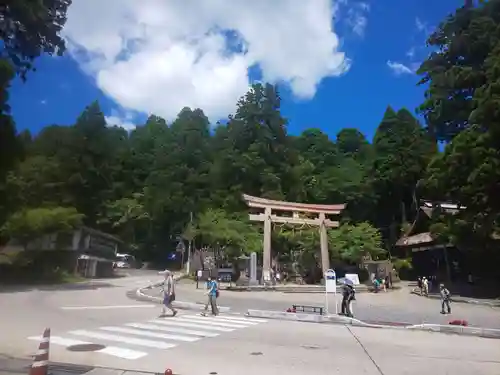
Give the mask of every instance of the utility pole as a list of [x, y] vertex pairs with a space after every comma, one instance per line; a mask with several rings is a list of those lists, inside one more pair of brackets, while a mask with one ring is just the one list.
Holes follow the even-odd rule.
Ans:
[[[193, 238], [192, 237], [192, 233], [191, 233], [188, 244], [188, 250], [187, 265], [186, 270], [188, 275], [190, 275], [191, 256], [192, 248], [192, 242]], [[190, 230], [192, 230], [193, 220], [193, 214], [191, 210], [190, 215]]]

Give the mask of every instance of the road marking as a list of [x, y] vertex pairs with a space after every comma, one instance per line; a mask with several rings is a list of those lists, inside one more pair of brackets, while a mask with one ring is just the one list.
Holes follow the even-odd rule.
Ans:
[[235, 329], [248, 327], [249, 326], [244, 324], [238, 323], [231, 323], [219, 322], [215, 320], [208, 320], [211, 318], [199, 316], [201, 317], [189, 316], [181, 316], [180, 315], [179, 320], [185, 321], [189, 321], [194, 323], [207, 324], [207, 323], [214, 326], [219, 327], [235, 328]]
[[232, 324], [236, 324], [248, 326], [256, 325], [260, 324], [258, 322], [242, 320], [236, 320], [229, 317], [215, 316], [210, 316], [209, 315], [202, 317], [198, 317], [205, 320], [217, 322], [227, 323]]
[[120, 333], [134, 335], [171, 340], [183, 341], [188, 342], [195, 342], [201, 339], [198, 337], [193, 337], [167, 334], [163, 333], [157, 333], [149, 331], [138, 329], [119, 327], [115, 327], [111, 326], [112, 327], [101, 327], [98, 329], [107, 331]]
[[215, 337], [220, 335], [217, 333], [203, 331], [193, 330], [175, 327], [162, 326], [150, 324], [136, 323], [127, 323], [126, 326], [137, 328], [153, 330], [185, 334], [206, 337]]
[[62, 310], [98, 310], [117, 309], [141, 308], [149, 308], [158, 307], [155, 305], [150, 304], [146, 305], [139, 305], [135, 304], [137, 305], [117, 305], [111, 306], [107, 305], [103, 306], [71, 306], [61, 307]]
[[221, 316], [217, 317], [217, 319], [221, 319], [222, 318], [226, 320], [229, 320], [237, 322], [239, 321], [244, 322], [251, 322], [256, 324], [263, 323], [267, 323], [268, 321], [264, 319], [251, 318], [241, 317], [237, 317], [229, 316], [223, 315], [225, 316]]
[[82, 330], [77, 330], [73, 331], [70, 331], [69, 334], [77, 336], [82, 336], [99, 339], [111, 341], [116, 341], [129, 344], [141, 346], [150, 347], [158, 349], [168, 349], [178, 346], [175, 344], [171, 344], [161, 341], [132, 338], [125, 336], [108, 334], [104, 333]]
[[230, 332], [234, 331], [234, 329], [219, 327], [210, 326], [205, 324], [201, 324], [201, 322], [193, 323], [187, 321], [183, 321], [170, 319], [160, 320], [157, 319], [149, 321], [155, 324], [178, 326], [199, 329], [204, 330], [208, 330], [224, 332]]
[[[96, 351], [96, 353], [101, 353], [106, 354], [125, 359], [133, 360], [141, 358], [147, 355], [147, 353], [142, 352], [129, 349], [111, 346], [107, 346], [106, 348], [102, 349]], [[75, 345], [87, 345], [92, 343], [84, 341], [65, 338], [60, 337], [56, 336], [51, 336], [50, 344], [59, 345], [65, 347], [69, 347]], [[28, 337], [29, 340], [38, 341], [42, 338], [34, 335], [34, 337]]]

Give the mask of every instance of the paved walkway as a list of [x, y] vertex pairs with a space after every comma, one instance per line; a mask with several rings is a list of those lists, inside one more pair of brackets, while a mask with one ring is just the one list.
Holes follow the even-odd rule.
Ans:
[[[457, 303], [464, 303], [494, 307], [500, 307], [500, 299], [481, 299], [477, 298], [465, 297], [458, 295], [452, 295], [451, 300]], [[422, 296], [418, 288], [413, 288], [410, 292], [413, 294], [420, 296], [424, 298], [439, 299], [441, 298], [439, 293], [431, 293], [427, 296]]]
[[[479, 327], [500, 329], [500, 309], [476, 304], [452, 303], [452, 315], [440, 315], [440, 301], [432, 298], [424, 298], [410, 293], [409, 288], [403, 288], [389, 293], [359, 293], [354, 308], [356, 318], [369, 322], [400, 323], [413, 325], [426, 323], [437, 324], [448, 324], [452, 319], [468, 320], [469, 325]], [[325, 302], [324, 294], [316, 293], [295, 293], [291, 294], [276, 292], [238, 292], [222, 291], [218, 303], [222, 306], [230, 307], [231, 311], [242, 312], [252, 309], [283, 311], [295, 304], [323, 306]], [[201, 288], [196, 290], [194, 285], [178, 285], [176, 298], [180, 301], [205, 303], [206, 298], [204, 294], [205, 290]], [[154, 296], [159, 296], [159, 291], [154, 289], [146, 292]], [[338, 301], [341, 297], [337, 293]]]

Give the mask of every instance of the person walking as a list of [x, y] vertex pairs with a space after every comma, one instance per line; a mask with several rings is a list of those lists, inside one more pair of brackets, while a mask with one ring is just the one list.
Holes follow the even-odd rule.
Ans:
[[207, 302], [205, 305], [203, 313], [202, 311], [202, 316], [206, 316], [206, 313], [210, 304], [211, 308], [212, 315], [216, 316], [219, 314], [217, 304], [217, 298], [219, 294], [218, 284], [216, 280], [209, 277], [207, 283], [207, 289], [208, 289], [206, 294], [208, 297]]
[[163, 296], [163, 304], [162, 311], [160, 317], [166, 317], [166, 309], [172, 310], [172, 316], [177, 316], [177, 311], [172, 304], [175, 299], [175, 281], [172, 272], [167, 269], [158, 273], [164, 276], [164, 280], [163, 285], [161, 289]]
[[420, 295], [423, 295], [423, 282], [420, 276], [417, 279], [417, 286], [420, 292]]
[[[450, 297], [451, 296], [449, 290], [443, 285], [445, 284], [440, 284], [441, 307], [441, 314], [451, 314]], [[446, 310], [445, 312], [445, 308], [446, 306]]]

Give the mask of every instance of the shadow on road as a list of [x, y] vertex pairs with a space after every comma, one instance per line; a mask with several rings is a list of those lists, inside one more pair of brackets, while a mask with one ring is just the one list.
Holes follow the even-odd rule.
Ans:
[[[16, 358], [0, 354], [0, 375], [9, 375], [28, 374], [32, 361], [31, 359], [23, 358]], [[49, 363], [49, 375], [81, 375], [86, 373], [95, 368], [93, 367], [62, 363]]]

